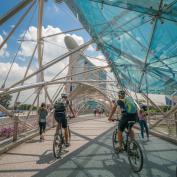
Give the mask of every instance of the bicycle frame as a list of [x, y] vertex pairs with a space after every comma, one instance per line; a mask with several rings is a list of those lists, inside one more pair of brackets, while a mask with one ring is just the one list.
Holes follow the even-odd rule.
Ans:
[[[132, 137], [129, 138], [132, 127], [135, 122], [136, 121], [129, 121], [128, 124], [128, 130], [124, 131], [125, 137], [122, 142], [124, 147], [123, 150], [124, 151], [127, 153], [129, 162], [131, 167], [132, 168], [134, 172], [138, 172], [142, 170], [143, 166], [143, 154], [140, 146], [138, 142]], [[113, 136], [112, 134], [113, 147], [116, 152], [116, 146], [119, 142], [117, 138], [118, 130], [118, 123], [117, 123], [114, 129]], [[120, 152], [118, 151], [117, 151], [118, 153]]]

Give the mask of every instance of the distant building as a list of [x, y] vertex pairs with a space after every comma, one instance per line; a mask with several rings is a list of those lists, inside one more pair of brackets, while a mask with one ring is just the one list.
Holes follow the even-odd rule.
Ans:
[[168, 106], [172, 106], [176, 105], [177, 101], [177, 96], [173, 96], [173, 98], [169, 97], [170, 96], [165, 96], [166, 105]]
[[[78, 73], [84, 72], [95, 68], [96, 66], [92, 63], [84, 56], [81, 54], [80, 53], [82, 52], [77, 52], [74, 54], [69, 56], [69, 64], [68, 75], [72, 75]], [[97, 70], [70, 77], [68, 77], [68, 80], [73, 80], [77, 81], [84, 80], [105, 80], [107, 79], [107, 75], [105, 70], [103, 69], [101, 70]], [[79, 47], [79, 46], [73, 38], [69, 36], [66, 36], [65, 39], [65, 43], [68, 49], [71, 50], [75, 49], [75, 48]], [[68, 83], [70, 84], [66, 84], [66, 92], [68, 93], [72, 92], [76, 88], [78, 84], [72, 83]], [[101, 89], [107, 88], [106, 87], [106, 82], [102, 82], [104, 83], [90, 83]]]

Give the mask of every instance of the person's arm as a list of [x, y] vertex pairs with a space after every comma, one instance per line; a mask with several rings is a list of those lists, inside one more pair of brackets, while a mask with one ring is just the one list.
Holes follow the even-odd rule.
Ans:
[[75, 115], [71, 105], [69, 105], [69, 108], [73, 116], [74, 119], [75, 117]]
[[117, 105], [114, 104], [114, 105], [108, 119], [110, 122], [112, 119], [112, 117], [116, 110], [117, 106]]
[[73, 118], [75, 118], [75, 114], [72, 108], [71, 104], [69, 100], [67, 100], [67, 103], [71, 112], [73, 116]]
[[46, 109], [45, 108], [46, 112], [46, 117], [48, 114], [48, 110]]

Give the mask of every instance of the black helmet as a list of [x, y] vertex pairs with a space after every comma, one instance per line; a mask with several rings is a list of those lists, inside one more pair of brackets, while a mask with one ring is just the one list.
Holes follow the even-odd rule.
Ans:
[[121, 90], [118, 92], [118, 96], [125, 97], [125, 91], [123, 90]]
[[141, 105], [140, 107], [143, 111], [147, 111], [147, 106], [145, 105]]

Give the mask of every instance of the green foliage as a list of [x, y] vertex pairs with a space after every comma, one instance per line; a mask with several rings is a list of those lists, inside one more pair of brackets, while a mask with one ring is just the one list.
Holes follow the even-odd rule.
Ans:
[[[154, 113], [159, 113], [160, 111], [160, 110], [154, 107], [150, 106], [149, 108], [149, 112]], [[164, 112], [166, 112], [172, 108], [169, 106], [163, 105], [165, 106], [159, 106], [160, 109]]]
[[[22, 104], [18, 106], [18, 109], [21, 110], [29, 110], [31, 106], [31, 104]], [[37, 108], [35, 105], [32, 110], [36, 110]]]
[[4, 95], [0, 96], [0, 104], [6, 108], [8, 108], [12, 99], [12, 96], [8, 94], [6, 95]]

